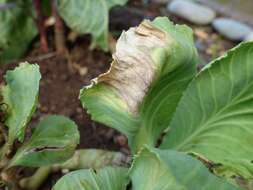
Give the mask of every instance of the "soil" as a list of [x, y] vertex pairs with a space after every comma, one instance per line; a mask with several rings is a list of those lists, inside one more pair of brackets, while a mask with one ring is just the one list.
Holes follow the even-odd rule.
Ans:
[[[75, 69], [70, 69], [68, 62], [63, 55], [56, 55], [52, 52], [45, 55], [39, 50], [38, 39], [35, 40], [27, 54], [22, 60], [30, 60], [29, 63], [37, 63], [40, 67], [42, 78], [40, 85], [39, 101], [37, 110], [34, 115], [31, 122], [32, 127], [41, 118], [48, 114], [57, 114], [64, 115], [75, 121], [78, 126], [81, 135], [79, 148], [98, 148], [110, 150], [114, 150], [128, 152], [126, 139], [114, 130], [106, 127], [98, 123], [91, 120], [90, 117], [82, 107], [78, 98], [79, 90], [84, 86], [89, 84], [91, 79], [104, 72], [109, 68], [111, 60], [111, 55], [98, 50], [89, 50], [90, 36], [82, 36], [81, 38], [77, 38], [74, 43], [69, 41], [68, 46], [72, 60]], [[132, 8], [127, 7], [119, 9], [115, 9], [111, 14], [111, 19], [110, 28], [114, 35], [118, 36], [120, 32], [138, 24], [145, 18], [152, 18], [158, 15], [168, 16], [174, 21], [178, 23], [186, 23], [180, 19], [169, 14], [164, 10], [164, 6], [157, 5], [151, 6], [144, 6], [137, 1], [133, 1], [129, 4], [136, 7]], [[230, 42], [216, 34], [210, 26], [200, 27], [187, 23], [188, 24], [194, 28], [194, 33], [196, 40], [196, 45], [199, 50], [202, 60], [202, 64], [204, 64], [214, 57], [218, 56], [228, 49], [234, 46], [235, 43]], [[46, 190], [50, 189], [61, 174], [53, 174], [40, 190]], [[3, 76], [6, 70], [14, 68], [20, 61], [17, 61], [11, 64], [1, 66], [0, 73], [0, 83], [3, 82]]]

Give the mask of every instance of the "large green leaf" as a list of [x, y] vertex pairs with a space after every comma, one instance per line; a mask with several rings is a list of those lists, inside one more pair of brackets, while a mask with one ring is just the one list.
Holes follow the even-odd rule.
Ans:
[[178, 152], [170, 150], [161, 150], [153, 148], [148, 148], [146, 147], [138, 154], [134, 160], [133, 165], [130, 171], [130, 175], [132, 182], [132, 190], [170, 190], [168, 189], [177, 190], [197, 190], [201, 189], [206, 190], [235, 190], [240, 188], [235, 187], [223, 180], [217, 177], [210, 173], [208, 169], [199, 161], [183, 153]]
[[69, 119], [62, 116], [48, 116], [41, 121], [37, 126], [29, 141], [20, 148], [14, 157], [11, 161], [10, 166], [22, 165], [23, 166], [33, 166], [33, 167], [49, 165], [57, 163], [61, 163], [65, 161], [71, 157], [74, 153], [76, 147], [79, 142], [79, 133], [77, 127], [74, 122]]
[[253, 42], [239, 45], [230, 51], [224, 56], [214, 61], [201, 71], [196, 78], [190, 84], [180, 102], [170, 126], [172, 128], [165, 137], [161, 147], [175, 149], [181, 151], [195, 153], [218, 164], [217, 172], [221, 172], [230, 176], [237, 175], [247, 178], [252, 178], [253, 174], [253, 137], [253, 108]]
[[137, 150], [141, 145], [146, 144], [155, 145], [156, 141], [160, 134], [167, 126], [182, 94], [188, 83], [195, 74], [197, 58], [197, 54], [193, 44], [192, 31], [187, 26], [175, 25], [166, 18], [162, 17], [156, 19], [152, 22], [146, 20], [137, 27], [129, 29], [128, 31], [123, 33], [117, 43], [116, 52], [113, 56], [114, 60], [109, 71], [93, 80], [93, 84], [81, 90], [80, 97], [82, 104], [91, 114], [93, 119], [116, 129], [128, 136], [130, 145], [133, 151]]
[[73, 30], [79, 33], [84, 34], [92, 34], [92, 47], [98, 46], [102, 48], [103, 50], [108, 51], [108, 20], [109, 18], [108, 13], [110, 8], [117, 5], [124, 5], [127, 0], [59, 0], [58, 3], [58, 9], [59, 13], [69, 27]]
[[126, 186], [128, 181], [127, 174], [127, 170], [126, 168], [114, 167], [106, 167], [106, 168], [99, 170], [95, 173], [95, 171], [90, 169], [91, 170], [81, 170], [69, 173], [60, 179], [53, 188], [53, 190], [107, 190], [126, 190]]
[[[31, 18], [32, 6], [32, 0], [18, 0], [14, 2], [17, 4], [13, 7], [5, 10], [0, 11], [0, 64], [15, 58], [19, 57], [25, 52], [33, 38], [37, 35], [37, 29], [32, 17]], [[13, 2], [13, 0], [0, 0], [0, 3], [6, 3]]]
[[8, 110], [7, 117], [5, 123], [9, 130], [9, 135], [8, 140], [11, 144], [17, 137], [21, 142], [24, 137], [25, 128], [35, 110], [36, 106], [39, 89], [39, 83], [41, 76], [39, 70], [39, 65], [33, 65], [26, 63], [21, 63], [17, 68], [11, 71], [7, 71], [5, 78], [7, 85], [1, 87], [0, 93], [3, 95], [4, 101], [8, 106]]

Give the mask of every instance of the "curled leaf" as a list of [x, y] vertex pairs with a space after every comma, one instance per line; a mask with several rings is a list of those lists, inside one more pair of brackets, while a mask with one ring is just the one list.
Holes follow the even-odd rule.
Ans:
[[138, 114], [138, 109], [139, 105], [142, 101], [148, 90], [155, 76], [155, 72], [158, 66], [152, 58], [152, 51], [156, 48], [161, 48], [165, 47], [168, 42], [169, 44], [169, 38], [166, 38], [166, 33], [158, 28], [153, 27], [149, 21], [145, 21], [136, 28], [130, 28], [127, 32], [123, 32], [116, 46], [116, 51], [113, 57], [114, 61], [112, 63], [110, 70], [106, 73], [101, 75], [97, 78], [97, 82], [106, 84], [108, 87], [116, 90], [119, 96], [127, 106], [127, 110], [134, 115]]
[[[128, 136], [129, 142], [132, 149], [136, 149], [143, 144], [150, 144], [154, 145], [161, 132], [168, 126], [171, 116], [176, 107], [177, 103], [181, 96], [184, 89], [195, 74], [197, 59], [197, 54], [193, 44], [192, 32], [188, 27], [184, 26], [175, 25], [166, 18], [158, 18], [151, 22], [147, 20], [143, 21], [138, 27], [134, 27], [123, 33], [117, 42], [116, 49], [111, 67], [107, 73], [101, 75], [93, 81], [91, 85], [81, 90], [80, 97], [82, 104], [91, 114], [93, 119], [103, 123], [120, 131]], [[163, 115], [163, 118], [158, 115]]]

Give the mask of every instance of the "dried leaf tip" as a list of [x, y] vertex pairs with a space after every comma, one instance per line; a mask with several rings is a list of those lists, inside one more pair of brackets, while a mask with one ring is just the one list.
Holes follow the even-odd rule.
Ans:
[[130, 28], [128, 31], [122, 33], [122, 34], [117, 42], [116, 51], [113, 56], [113, 61], [109, 70], [109, 71], [103, 74], [98, 77], [98, 83], [103, 83], [109, 86], [115, 90], [118, 96], [123, 99], [132, 114], [138, 114], [138, 108], [149, 88], [154, 78], [156, 64], [152, 57], [152, 51], [157, 48], [163, 48], [166, 44], [166, 33], [163, 31], [153, 26], [151, 22], [146, 20], [137, 27]]

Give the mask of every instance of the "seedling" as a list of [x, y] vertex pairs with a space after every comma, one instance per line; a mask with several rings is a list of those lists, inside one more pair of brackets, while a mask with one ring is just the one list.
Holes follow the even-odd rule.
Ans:
[[62, 163], [68, 159], [71, 158], [79, 141], [79, 133], [74, 122], [67, 118], [66, 117], [54, 115], [43, 118], [32, 131], [31, 137], [26, 134], [28, 124], [37, 106], [37, 101], [39, 89], [39, 82], [41, 77], [38, 65], [31, 65], [27, 63], [23, 63], [18, 67], [11, 71], [7, 71], [6, 76], [5, 74], [6, 85], [2, 86], [0, 92], [1, 97], [0, 106], [1, 112], [0, 139], [1, 143], [0, 154], [0, 162], [1, 184], [11, 189], [19, 189], [19, 182], [22, 176], [19, 176], [20, 170], [17, 166], [34, 167], [49, 166], [58, 163]]

